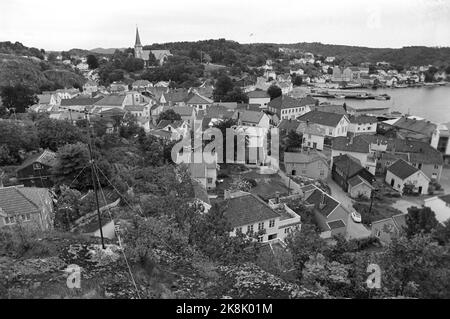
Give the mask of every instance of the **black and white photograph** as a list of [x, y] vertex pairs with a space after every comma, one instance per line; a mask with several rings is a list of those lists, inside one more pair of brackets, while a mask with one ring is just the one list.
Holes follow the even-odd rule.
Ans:
[[308, 300], [377, 299], [450, 299], [450, 0], [265, 0], [115, 1], [98, 0], [56, 1], [8, 0], [0, 2], [0, 299], [102, 299], [159, 302], [163, 316], [187, 317], [281, 316], [282, 308], [301, 310]]

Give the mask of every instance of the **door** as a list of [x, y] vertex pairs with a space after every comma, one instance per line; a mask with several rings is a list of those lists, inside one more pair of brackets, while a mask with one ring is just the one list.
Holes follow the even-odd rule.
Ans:
[[296, 174], [296, 170], [292, 170], [291, 175], [295, 176]]
[[395, 182], [394, 179], [391, 179], [391, 184], [390, 182], [391, 187], [394, 187]]
[[313, 148], [316, 149], [317, 147], [317, 143], [315, 142], [313, 142]]
[[421, 186], [417, 189], [419, 190], [419, 194], [422, 194], [422, 186]]

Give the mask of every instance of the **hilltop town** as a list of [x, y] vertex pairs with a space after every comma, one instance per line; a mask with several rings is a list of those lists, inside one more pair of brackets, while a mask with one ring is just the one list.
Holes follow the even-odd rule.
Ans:
[[[344, 55], [327, 56], [290, 46], [262, 44], [245, 46], [223, 40], [146, 45], [137, 28], [132, 47], [109, 54], [78, 49], [64, 52], [48, 52], [11, 43], [0, 44], [0, 270], [7, 275], [0, 278], [0, 297], [5, 298], [35, 297], [66, 298], [449, 298], [450, 198], [450, 126], [380, 106], [361, 107], [356, 100], [390, 100], [389, 94], [377, 94], [373, 88], [437, 87], [449, 85], [450, 61], [432, 65], [399, 65], [397, 61], [355, 61]], [[230, 154], [214, 149], [211, 161], [193, 161], [195, 151], [205, 152], [222, 139], [207, 135], [214, 130], [222, 134], [223, 140], [243, 137], [242, 149], [232, 147]], [[368, 265], [375, 263], [383, 269], [383, 287], [374, 291], [366, 283]], [[71, 290], [65, 287], [67, 275], [63, 271], [73, 263], [81, 267], [82, 288]], [[183, 141], [189, 141], [174, 155], [174, 149]]]

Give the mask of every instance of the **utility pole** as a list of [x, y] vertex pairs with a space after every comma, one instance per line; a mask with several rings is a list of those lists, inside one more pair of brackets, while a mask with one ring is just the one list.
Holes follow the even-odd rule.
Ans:
[[104, 242], [104, 238], [103, 234], [101, 217], [99, 203], [97, 187], [96, 178], [96, 173], [95, 162], [93, 156], [92, 149], [92, 145], [90, 133], [90, 124], [88, 118], [88, 112], [86, 108], [85, 111], [85, 116], [87, 129], [88, 139], [88, 146], [91, 168], [91, 177], [93, 185], [96, 202], [99, 227], [101, 239], [102, 247], [104, 249], [106, 249]]

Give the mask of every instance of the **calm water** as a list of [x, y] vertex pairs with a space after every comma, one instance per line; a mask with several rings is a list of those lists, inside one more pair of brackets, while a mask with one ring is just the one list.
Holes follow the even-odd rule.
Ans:
[[402, 113], [407, 113], [428, 119], [437, 123], [450, 123], [450, 84], [445, 85], [447, 86], [390, 89], [379, 89], [375, 90], [369, 89], [363, 90], [370, 93], [379, 94], [385, 93], [391, 96], [390, 100], [383, 101], [375, 100], [358, 100], [348, 99], [344, 100], [329, 99], [329, 102], [342, 104], [343, 100], [347, 105], [382, 106], [389, 106], [391, 111], [398, 111]]

